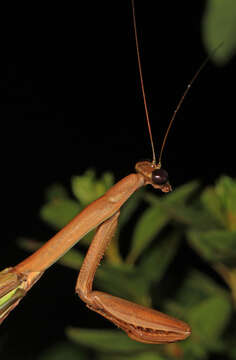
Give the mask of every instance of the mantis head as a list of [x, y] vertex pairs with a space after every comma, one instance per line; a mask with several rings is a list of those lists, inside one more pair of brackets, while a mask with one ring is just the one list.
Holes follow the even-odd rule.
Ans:
[[160, 163], [156, 164], [154, 162], [144, 161], [142, 162], [138, 162], [135, 166], [136, 171], [144, 177], [145, 183], [146, 184], [151, 184], [155, 189], [159, 189], [163, 192], [169, 192], [172, 190], [171, 186], [168, 181], [168, 174], [166, 170], [162, 169]]

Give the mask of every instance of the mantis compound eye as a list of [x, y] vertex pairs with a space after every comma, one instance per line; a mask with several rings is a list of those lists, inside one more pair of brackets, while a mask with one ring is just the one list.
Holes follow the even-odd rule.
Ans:
[[152, 180], [154, 184], [158, 185], [162, 185], [166, 183], [168, 179], [168, 174], [166, 170], [162, 169], [157, 169], [152, 172]]

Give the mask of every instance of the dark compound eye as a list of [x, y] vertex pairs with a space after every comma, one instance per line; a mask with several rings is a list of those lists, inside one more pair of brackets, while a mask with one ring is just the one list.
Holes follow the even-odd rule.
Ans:
[[162, 185], [166, 183], [168, 179], [168, 174], [166, 170], [162, 169], [157, 169], [152, 172], [152, 179], [153, 183], [158, 185]]

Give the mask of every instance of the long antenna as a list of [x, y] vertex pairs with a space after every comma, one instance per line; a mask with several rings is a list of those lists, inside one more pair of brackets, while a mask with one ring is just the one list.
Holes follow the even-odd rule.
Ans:
[[135, 38], [137, 54], [140, 79], [142, 92], [145, 110], [146, 118], [149, 134], [151, 144], [152, 152], [152, 156], [153, 158], [152, 162], [155, 166], [156, 162], [156, 158], [153, 140], [151, 128], [150, 124], [149, 115], [147, 104], [143, 78], [141, 62], [140, 56], [140, 52], [138, 38], [137, 31], [136, 20], [135, 9], [134, 0], [131, 0], [132, 4], [133, 21]]
[[185, 98], [194, 82], [197, 78], [202, 70], [205, 66], [209, 60], [209, 59], [212, 55], [212, 54], [207, 57], [194, 75], [193, 77], [187, 86], [177, 105], [176, 109], [175, 109], [170, 121], [163, 140], [160, 152], [159, 159], [158, 163], [161, 165], [161, 161], [164, 148], [166, 144], [167, 139], [169, 132], [177, 113], [181, 106]]
[[161, 161], [164, 147], [165, 147], [167, 139], [169, 132], [177, 113], [181, 106], [183, 102], [191, 87], [195, 81], [198, 77], [200, 73], [206, 65], [208, 63], [209, 59], [213, 57], [216, 52], [223, 44], [223, 42], [221, 42], [207, 57], [203, 62], [187, 86], [177, 105], [177, 106], [172, 116], [165, 134], [162, 144], [160, 152], [158, 164], [161, 166]]
[[[167, 138], [175, 118], [177, 113], [179, 110], [183, 102], [191, 87], [199, 75], [210, 59], [215, 53], [223, 44], [222, 41], [213, 51], [203, 62], [187, 86], [176, 107], [170, 121], [163, 140], [160, 152], [158, 163], [159, 167], [161, 167], [161, 161], [164, 148], [166, 144]], [[133, 19], [135, 38], [137, 54], [139, 71], [142, 91], [145, 110], [146, 118], [150, 139], [153, 157], [152, 163], [156, 166], [156, 157], [155, 153], [153, 140], [150, 123], [145, 92], [143, 79], [141, 62], [140, 57], [140, 53], [137, 32], [136, 20], [134, 0], [131, 0], [132, 5]]]

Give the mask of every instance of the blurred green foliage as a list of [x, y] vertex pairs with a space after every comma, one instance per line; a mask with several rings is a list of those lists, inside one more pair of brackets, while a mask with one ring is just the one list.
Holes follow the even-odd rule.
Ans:
[[[147, 306], [152, 306], [188, 322], [192, 328], [192, 335], [185, 341], [176, 344], [164, 345], [151, 345], [138, 343], [128, 338], [126, 334], [117, 329], [70, 328], [65, 329], [69, 342], [65, 345], [60, 345], [43, 353], [39, 360], [60, 358], [62, 352], [67, 359], [90, 359], [92, 350], [95, 359], [138, 359], [142, 360], [179, 358], [184, 359], [206, 359], [216, 355], [236, 360], [234, 348], [236, 333], [232, 332], [236, 301], [236, 181], [223, 175], [215, 184], [200, 191], [198, 182], [192, 182], [184, 185], [167, 195], [162, 195], [143, 189], [138, 190], [121, 209], [121, 219], [118, 231], [125, 238], [124, 230], [131, 219], [137, 218], [129, 244], [126, 248], [126, 254], [121, 254], [117, 236], [112, 242], [96, 275], [96, 287], [107, 292]], [[47, 192], [47, 201], [41, 211], [42, 218], [55, 229], [60, 228], [85, 206], [103, 193], [112, 185], [113, 179], [112, 174], [106, 174], [97, 181], [93, 171], [89, 170], [83, 176], [72, 178], [72, 190], [76, 199], [72, 199], [60, 185], [52, 186]], [[65, 266], [78, 270], [82, 263], [85, 254], [79, 250], [72, 249], [59, 262]], [[31, 250], [38, 246], [25, 240], [22, 245]], [[89, 235], [88, 234], [83, 244], [88, 247]], [[203, 270], [195, 263], [204, 263]]]
[[[211, 58], [217, 65], [224, 65], [232, 59], [235, 54], [236, 50], [236, 0], [209, 0], [206, 2], [206, 6], [202, 22], [202, 34], [203, 42], [209, 54], [212, 55]], [[222, 45], [214, 54], [212, 54], [213, 50], [217, 48], [221, 43]]]

